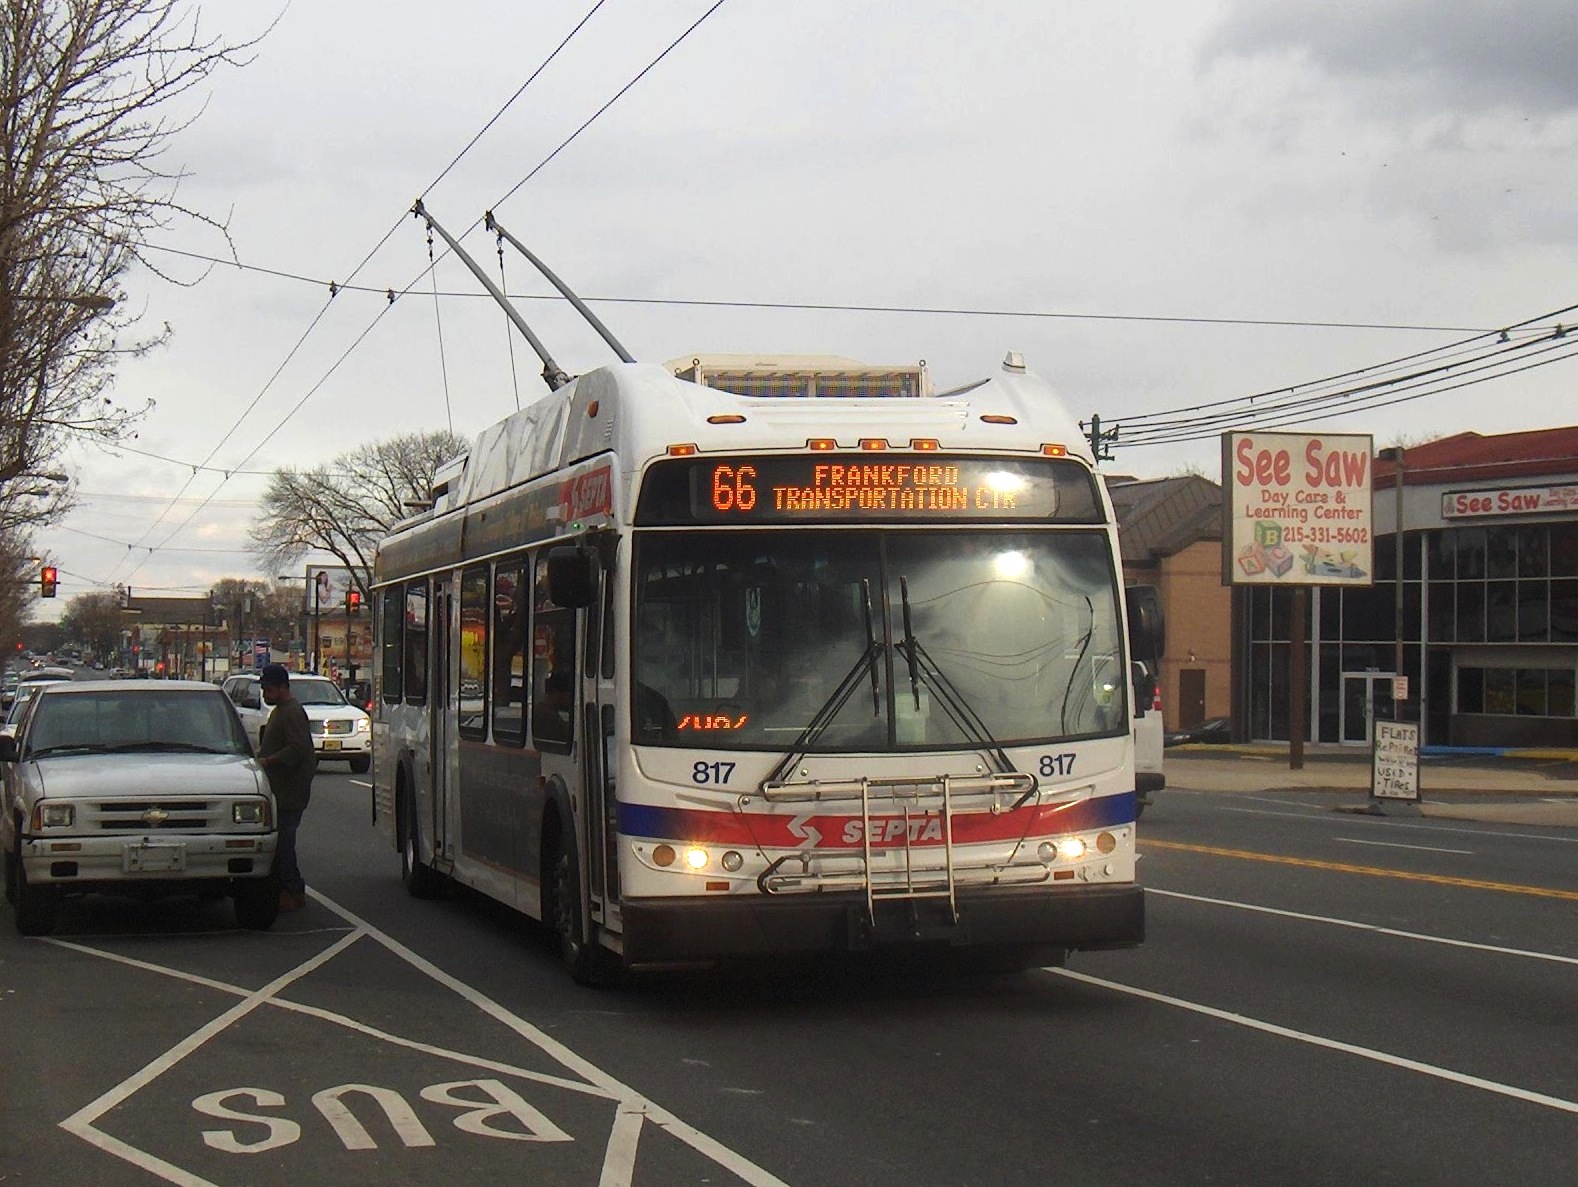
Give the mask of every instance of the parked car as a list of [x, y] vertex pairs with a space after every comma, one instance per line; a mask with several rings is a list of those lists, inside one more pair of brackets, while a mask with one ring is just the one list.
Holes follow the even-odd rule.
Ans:
[[[366, 711], [347, 702], [337, 686], [327, 677], [294, 673], [289, 680], [292, 693], [305, 710], [314, 739], [315, 749], [320, 759], [346, 759], [353, 773], [365, 773], [371, 766], [371, 717]], [[249, 739], [260, 748], [271, 708], [262, 701], [259, 674], [244, 673], [228, 677], [222, 687], [233, 703]]]
[[1205, 720], [1192, 727], [1177, 731], [1168, 731], [1164, 740], [1167, 747], [1188, 744], [1225, 744], [1231, 742], [1231, 720], [1227, 717], [1213, 717]]
[[6, 895], [22, 934], [46, 934], [53, 929], [61, 897], [85, 892], [162, 894], [219, 888], [233, 896], [238, 923], [251, 929], [271, 928], [277, 914], [279, 889], [271, 870], [277, 839], [275, 803], [234, 711], [218, 689], [197, 682], [95, 682], [47, 683], [37, 691], [16, 736], [0, 736], [0, 777], [5, 785], [0, 820], [0, 851]]

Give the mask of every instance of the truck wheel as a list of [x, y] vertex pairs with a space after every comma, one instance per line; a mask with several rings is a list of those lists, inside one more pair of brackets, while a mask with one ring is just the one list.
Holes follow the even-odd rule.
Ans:
[[31, 936], [49, 935], [55, 928], [60, 894], [58, 888], [51, 886], [30, 886], [21, 857], [21, 839], [19, 833], [12, 861], [15, 874], [15, 892], [12, 902], [16, 927], [21, 934]]
[[269, 930], [277, 919], [280, 889], [276, 878], [270, 877], [237, 880], [234, 892], [234, 907], [238, 924], [243, 928], [254, 930]]
[[3, 875], [5, 899], [8, 904], [14, 904], [16, 897], [16, 892], [19, 864], [13, 857], [14, 856], [8, 851], [0, 855], [0, 863], [3, 863]]
[[366, 774], [370, 769], [371, 765], [371, 761], [370, 757], [362, 756], [349, 759], [349, 768], [352, 774]]

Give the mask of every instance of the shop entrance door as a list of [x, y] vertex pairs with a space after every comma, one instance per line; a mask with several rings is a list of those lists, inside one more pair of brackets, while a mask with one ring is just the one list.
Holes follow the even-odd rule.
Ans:
[[1389, 672], [1366, 671], [1342, 673], [1342, 695], [1339, 713], [1339, 736], [1344, 745], [1367, 746], [1372, 743], [1374, 719], [1390, 720], [1393, 714], [1392, 683], [1393, 674]]

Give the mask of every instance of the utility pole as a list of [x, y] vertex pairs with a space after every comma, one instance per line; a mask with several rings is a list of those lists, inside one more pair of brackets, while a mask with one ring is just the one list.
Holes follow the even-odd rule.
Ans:
[[1112, 460], [1111, 445], [1117, 440], [1121, 426], [1115, 425], [1108, 429], [1103, 429], [1099, 414], [1093, 414], [1088, 422], [1081, 422], [1080, 429], [1086, 429], [1094, 460], [1098, 463]]

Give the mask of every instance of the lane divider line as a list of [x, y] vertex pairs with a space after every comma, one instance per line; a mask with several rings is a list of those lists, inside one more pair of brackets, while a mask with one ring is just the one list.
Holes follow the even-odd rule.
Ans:
[[1329, 871], [1428, 883], [1470, 889], [1476, 889], [1578, 902], [1578, 890], [1567, 890], [1374, 867], [1202, 845], [1142, 838], [1140, 842], [1141, 853], [1147, 848], [1192, 853]]

